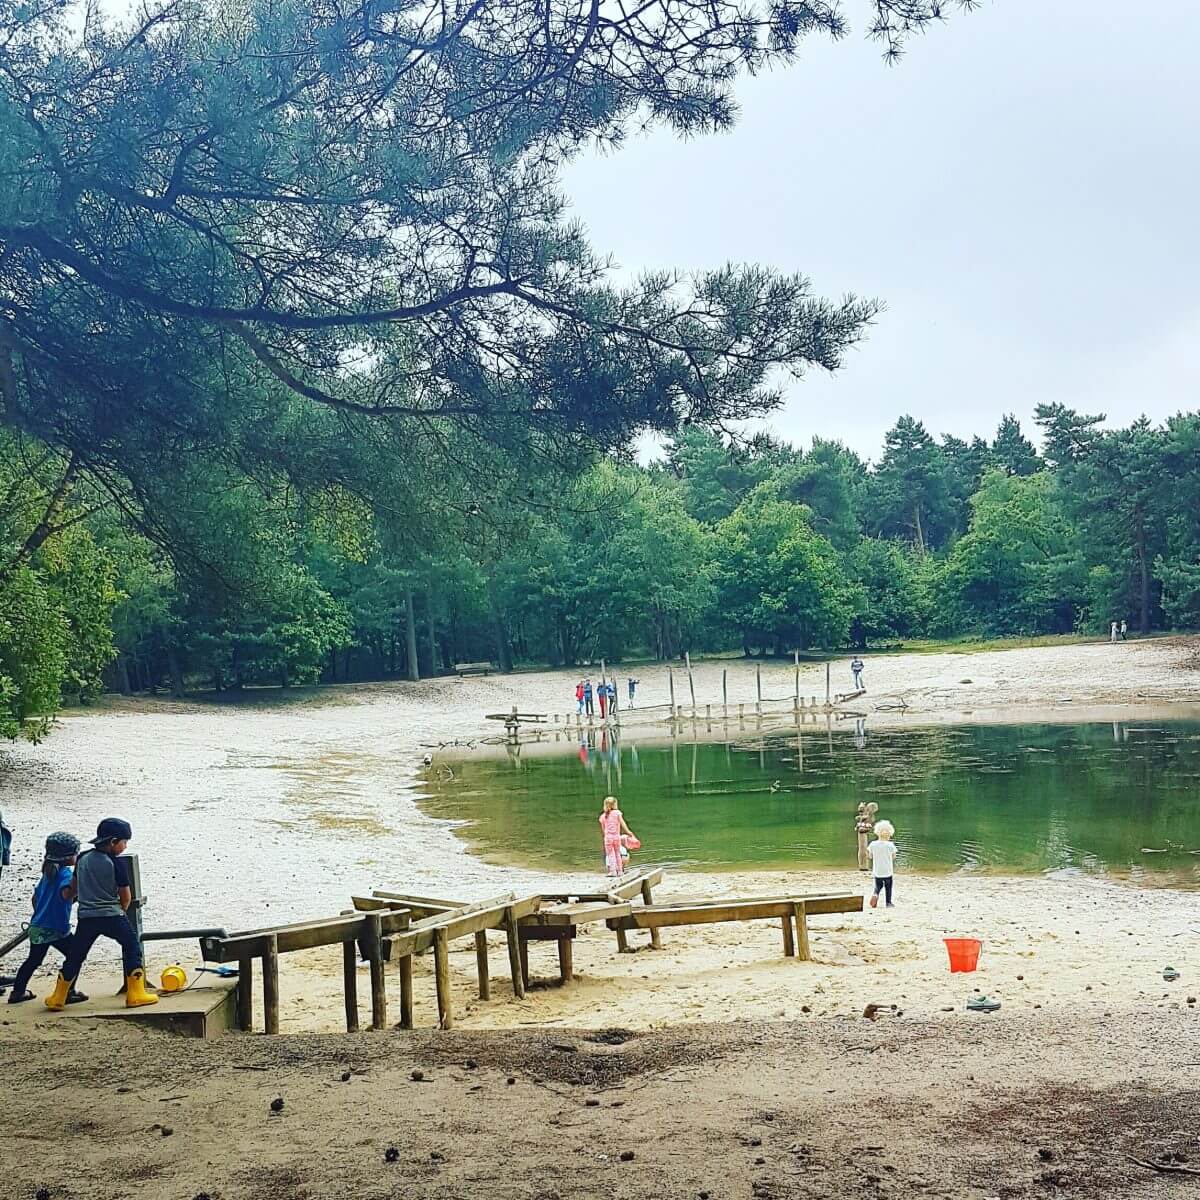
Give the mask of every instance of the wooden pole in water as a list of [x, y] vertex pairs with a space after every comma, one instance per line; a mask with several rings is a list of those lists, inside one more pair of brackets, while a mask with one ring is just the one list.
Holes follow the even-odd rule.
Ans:
[[827, 660], [826, 669], [826, 696], [825, 703], [828, 708], [831, 704], [831, 665]]
[[253, 958], [246, 956], [239, 959], [237, 996], [239, 1029], [248, 1033], [253, 1027]]
[[756, 713], [761, 717], [762, 707], [762, 691], [761, 668], [761, 662], [756, 667], [757, 696]]
[[275, 933], [266, 937], [263, 961], [264, 1032], [268, 1034], [279, 1034], [279, 973], [278, 942]]
[[372, 1014], [372, 1030], [382, 1031], [387, 1028], [387, 1009], [382, 940], [382, 918], [380, 913], [375, 912], [367, 914], [367, 948], [370, 971]]
[[668, 672], [670, 695], [671, 718], [674, 720], [675, 714], [675, 692], [673, 674], [673, 668], [669, 666]]
[[487, 941], [486, 932], [480, 931], [475, 933], [475, 941], [478, 977], [478, 991], [480, 1000], [486, 1001], [490, 999], [490, 982]]
[[727, 676], [727, 668], [722, 670], [723, 716], [726, 720], [728, 716]]
[[519, 999], [524, 998], [525, 994], [524, 980], [521, 965], [518, 922], [511, 907], [505, 907], [504, 922], [507, 938], [509, 961], [514, 994]]
[[357, 992], [357, 943], [353, 940], [343, 942], [344, 1001], [347, 1032], [358, 1032], [359, 1022]]
[[413, 1029], [413, 957], [410, 953], [401, 957], [399, 964], [399, 970], [401, 993], [401, 1012], [400, 1025], [402, 1029]]
[[688, 673], [689, 684], [693, 716], [695, 716], [696, 710], [696, 702], [694, 684], [694, 680], [690, 658], [690, 652], [686, 652], [685, 656]]
[[798, 650], [794, 652], [794, 709], [798, 710], [800, 703], [800, 676], [799, 655]]
[[453, 1021], [448, 954], [448, 934], [445, 928], [434, 929], [434, 949], [437, 1002], [440, 1028], [447, 1031], [453, 1027]]

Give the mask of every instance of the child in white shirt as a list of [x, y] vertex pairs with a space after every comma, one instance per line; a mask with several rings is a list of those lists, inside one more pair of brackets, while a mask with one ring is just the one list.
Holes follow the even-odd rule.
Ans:
[[872, 909], [877, 906], [880, 890], [885, 891], [886, 907], [892, 907], [894, 865], [897, 849], [893, 841], [894, 828], [888, 820], [881, 820], [874, 825], [876, 840], [871, 842], [867, 848], [874, 879], [874, 891], [869, 902]]

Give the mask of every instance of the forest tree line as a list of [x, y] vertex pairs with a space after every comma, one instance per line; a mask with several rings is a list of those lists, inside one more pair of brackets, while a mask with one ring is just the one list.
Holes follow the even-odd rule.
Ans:
[[125, 691], [418, 677], [450, 670], [457, 661], [489, 659], [502, 668], [738, 649], [749, 655], [890, 643], [910, 638], [1098, 631], [1123, 618], [1139, 631], [1200, 625], [1200, 413], [1106, 430], [1097, 419], [1054, 405], [1039, 410], [1043, 453], [1008, 416], [990, 439], [934, 438], [919, 421], [903, 416], [888, 433], [878, 461], [869, 464], [840, 443], [818, 439], [804, 451], [766, 435], [735, 444], [701, 427], [686, 428], [650, 465], [600, 458], [570, 477], [526, 475], [524, 504], [507, 489], [497, 513], [469, 504], [445, 525], [446, 537], [401, 549], [388, 539], [390, 516], [344, 495], [302, 502], [254, 487], [197, 487], [190, 495], [191, 519], [204, 523], [223, 551], [207, 570], [190, 570], [121, 519], [114, 505], [70, 482], [71, 462], [17, 435], [0, 439], [5, 544], [16, 548], [0, 581], [0, 639], [9, 734], [20, 714], [50, 713], [64, 696], [94, 696], [104, 686]]

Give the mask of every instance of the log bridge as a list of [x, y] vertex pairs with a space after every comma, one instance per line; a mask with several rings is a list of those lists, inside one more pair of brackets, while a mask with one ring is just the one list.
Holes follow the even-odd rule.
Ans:
[[450, 1029], [454, 1024], [449, 963], [449, 943], [469, 936], [474, 938], [480, 1000], [492, 997], [487, 932], [505, 931], [513, 995], [522, 999], [530, 985], [528, 948], [531, 941], [557, 943], [559, 984], [565, 985], [574, 978], [573, 943], [581, 925], [604, 923], [616, 936], [618, 952], [630, 952], [629, 932], [646, 929], [651, 948], [659, 949], [663, 927], [772, 918], [781, 920], [785, 956], [809, 959], [808, 916], [863, 910], [861, 894], [765, 897], [730, 900], [703, 899], [655, 906], [652, 891], [664, 878], [661, 868], [646, 868], [624, 877], [605, 892], [498, 896], [473, 904], [380, 889], [352, 898], [353, 910], [326, 919], [201, 938], [201, 951], [205, 961], [238, 964], [238, 1026], [247, 1032], [253, 1025], [253, 963], [261, 962], [264, 1031], [271, 1034], [279, 1031], [279, 955], [336, 944], [342, 945], [346, 1027], [351, 1033], [359, 1029], [357, 966], [360, 955], [370, 964], [372, 1030], [387, 1028], [385, 963], [397, 962], [400, 984], [400, 1028], [413, 1029], [413, 957], [433, 950], [439, 1028]]

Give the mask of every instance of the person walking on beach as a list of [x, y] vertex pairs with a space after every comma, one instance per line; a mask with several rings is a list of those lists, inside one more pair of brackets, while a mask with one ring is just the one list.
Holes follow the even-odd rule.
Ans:
[[1119, 628], [1117, 621], [1112, 621], [1110, 627], [1110, 641], [1115, 644], [1118, 639]]
[[877, 907], [880, 890], [885, 891], [887, 908], [893, 907], [893, 887], [894, 865], [897, 849], [893, 841], [894, 828], [888, 820], [881, 820], [874, 825], [876, 840], [871, 842], [868, 847], [874, 881], [874, 890], [869, 902], [871, 908]]
[[628, 706], [632, 708], [634, 706], [636, 689], [641, 680], [631, 677], [627, 681]]
[[584, 684], [581, 679], [577, 684], [575, 691], [577, 703], [577, 714], [581, 715], [584, 711]]
[[850, 665], [852, 671], [855, 691], [864, 691], [862, 677], [864, 669], [864, 664], [859, 656], [856, 655]]
[[124, 853], [132, 836], [131, 825], [122, 819], [109, 816], [100, 822], [91, 849], [78, 857], [73, 885], [79, 904], [77, 929], [53, 993], [44, 1000], [46, 1007], [54, 1011], [61, 1011], [68, 1001], [69, 994], [95, 941], [103, 936], [121, 945], [126, 987], [125, 1007], [138, 1007], [158, 1003], [158, 996], [146, 990], [142, 950], [127, 913], [132, 897], [128, 865], [120, 856]]
[[615, 717], [618, 707], [617, 702], [618, 694], [615, 679], [609, 681], [607, 689], [609, 710], [610, 714]]
[[609, 795], [603, 802], [603, 811], [599, 818], [603, 839], [604, 853], [607, 875], [611, 877], [618, 877], [623, 874], [622, 834], [635, 837], [628, 827], [619, 808], [617, 798]]
[[1127, 639], [1128, 628], [1127, 619], [1122, 619], [1119, 632], [1120, 634], [1120, 639], [1123, 641]]
[[[28, 929], [30, 946], [28, 955], [16, 972], [8, 1001], [11, 1005], [35, 999], [28, 985], [34, 973], [41, 965], [50, 949], [56, 949], [66, 962], [72, 944], [71, 919], [74, 867], [80, 843], [78, 839], [69, 833], [57, 832], [47, 836], [40, 878], [33, 894], [33, 913]], [[71, 988], [65, 1002], [71, 1004], [85, 1001], [89, 997]]]
[[584, 679], [583, 689], [584, 703], [586, 714], [590, 717], [594, 716], [593, 699], [593, 686], [590, 677]]
[[602, 721], [606, 719], [608, 698], [608, 685], [602, 679], [597, 688], [597, 692], [601, 717]]

